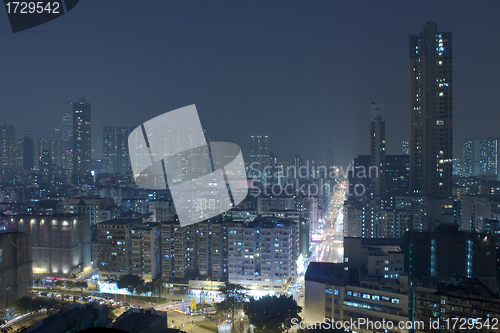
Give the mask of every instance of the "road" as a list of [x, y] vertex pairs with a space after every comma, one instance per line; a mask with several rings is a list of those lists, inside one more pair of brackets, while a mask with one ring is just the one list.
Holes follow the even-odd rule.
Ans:
[[343, 178], [342, 173], [340, 173], [336, 178], [337, 184], [334, 193], [331, 197], [325, 217], [321, 232], [323, 234], [323, 238], [322, 242], [313, 245], [313, 253], [311, 261], [324, 262], [343, 262], [343, 204], [346, 199], [347, 181]]

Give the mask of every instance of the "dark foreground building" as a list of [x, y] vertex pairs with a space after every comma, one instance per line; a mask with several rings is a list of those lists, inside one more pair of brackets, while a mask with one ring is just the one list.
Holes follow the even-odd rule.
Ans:
[[0, 232], [0, 310], [8, 308], [18, 299], [28, 295], [31, 289], [32, 281], [32, 271], [31, 252], [30, 237], [27, 233], [21, 232]]

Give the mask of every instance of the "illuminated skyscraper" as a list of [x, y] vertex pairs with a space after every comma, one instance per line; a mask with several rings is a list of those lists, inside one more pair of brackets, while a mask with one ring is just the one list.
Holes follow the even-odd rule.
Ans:
[[116, 152], [115, 131], [115, 127], [111, 126], [104, 126], [103, 129], [103, 173], [115, 173]]
[[10, 169], [14, 168], [16, 159], [16, 151], [15, 130], [14, 126], [4, 124], [0, 126], [0, 170]]
[[476, 136], [472, 136], [467, 138], [463, 141], [463, 176], [474, 176], [479, 174], [480, 149], [480, 140]]
[[257, 135], [253, 136], [253, 134], [250, 139], [250, 156], [249, 166], [251, 166], [251, 171], [250, 175], [255, 176], [259, 174], [256, 170], [263, 172], [265, 167], [269, 165], [270, 158], [269, 155], [268, 136]]
[[409, 155], [409, 142], [407, 141], [403, 141], [402, 144], [402, 154], [407, 155]]
[[116, 128], [116, 147], [117, 145], [116, 154], [116, 173], [127, 173], [131, 172], [130, 160], [128, 146], [128, 139], [130, 132], [129, 127], [121, 126]]
[[32, 138], [28, 136], [25, 136], [23, 140], [23, 169], [26, 170], [31, 170], [34, 166], [34, 142]]
[[452, 99], [452, 37], [451, 32], [437, 32], [437, 24], [430, 21], [423, 26], [423, 30], [419, 35], [409, 35], [410, 49], [410, 60], [409, 64], [410, 80], [410, 193], [418, 195], [425, 195], [431, 198], [442, 199], [451, 197], [452, 183], [453, 110]]
[[73, 137], [73, 118], [72, 105], [68, 103], [64, 105], [62, 116], [62, 132], [61, 130], [62, 138], [62, 150], [63, 148], [62, 154], [63, 154], [61, 163], [63, 168], [71, 170], [73, 161], [72, 159]]
[[82, 177], [87, 174], [90, 174], [91, 168], [91, 104], [86, 102], [83, 98], [78, 102], [73, 103], [73, 173], [78, 176]]

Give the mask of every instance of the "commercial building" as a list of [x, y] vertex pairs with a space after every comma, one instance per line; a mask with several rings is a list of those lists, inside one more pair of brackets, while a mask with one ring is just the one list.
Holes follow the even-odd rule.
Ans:
[[402, 274], [396, 279], [389, 279], [361, 276], [359, 270], [354, 268], [346, 270], [343, 264], [311, 262], [305, 274], [305, 300], [303, 314], [305, 322], [324, 322], [327, 317], [329, 322], [343, 324], [343, 327], [353, 331], [365, 333], [372, 332], [410, 332], [406, 327], [400, 327], [399, 322], [407, 322], [409, 317], [408, 300], [408, 275]]
[[[455, 332], [463, 330], [466, 328], [471, 331], [484, 332], [496, 332], [498, 329], [498, 321], [500, 318], [500, 298], [477, 279], [456, 276], [444, 281], [441, 281], [434, 277], [426, 277], [417, 279], [416, 284], [416, 294], [415, 315], [414, 320], [417, 322], [422, 322], [426, 324], [422, 329], [415, 329], [416, 333], [426, 333], [438, 330], [441, 332]], [[464, 325], [464, 322], [474, 324], [470, 326]], [[474, 319], [473, 321], [466, 321], [472, 318]], [[475, 318], [482, 318], [476, 321]]]
[[70, 214], [55, 214], [51, 215], [32, 214], [28, 215], [15, 215], [11, 216], [11, 224], [21, 230], [25, 230], [31, 235], [32, 257], [33, 272], [36, 274], [50, 274], [58, 276], [65, 276], [69, 274], [81, 272], [91, 267], [91, 241], [89, 220], [82, 215]]

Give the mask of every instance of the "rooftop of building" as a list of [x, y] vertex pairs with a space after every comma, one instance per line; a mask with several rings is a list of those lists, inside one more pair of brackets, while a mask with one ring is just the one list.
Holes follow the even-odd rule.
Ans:
[[359, 240], [361, 244], [361, 247], [367, 247], [374, 246], [378, 247], [383, 246], [400, 246], [401, 244], [401, 239], [399, 238], [372, 238], [352, 237], [344, 237], [344, 242]]
[[139, 223], [142, 223], [143, 220], [140, 218], [126, 218], [120, 217], [122, 218], [117, 218], [105, 221], [98, 223], [100, 225], [131, 225]]
[[305, 281], [309, 281], [327, 284], [336, 285], [345, 285], [344, 274], [344, 267], [342, 263], [334, 263], [314, 262], [310, 262], [307, 269], [304, 277]]
[[444, 295], [449, 293], [458, 294], [462, 294], [468, 298], [473, 295], [483, 297], [489, 297], [498, 298], [498, 296], [479, 280], [474, 278], [470, 278], [459, 276], [454, 276], [448, 280], [442, 281], [435, 277], [420, 277], [417, 282], [417, 286], [437, 290], [433, 293], [437, 295]]
[[[95, 313], [96, 309], [104, 311], [104, 307], [97, 304], [74, 304], [37, 323], [29, 328], [27, 332], [34, 333], [64, 333], [72, 329], [78, 321], [90, 316]], [[107, 315], [107, 307], [106, 309], [106, 317]]]
[[387, 251], [386, 249], [374, 248], [369, 248], [368, 251], [368, 255], [371, 256], [382, 256], [386, 257], [390, 255], [388, 254], [399, 254], [403, 255], [404, 253], [399, 250], [393, 251]]
[[158, 311], [153, 310], [155, 309], [131, 309], [123, 314], [113, 323], [112, 328], [121, 329], [125, 330], [131, 333], [139, 332], [143, 330], [148, 328], [151, 323], [160, 318], [166, 317], [166, 312]]

